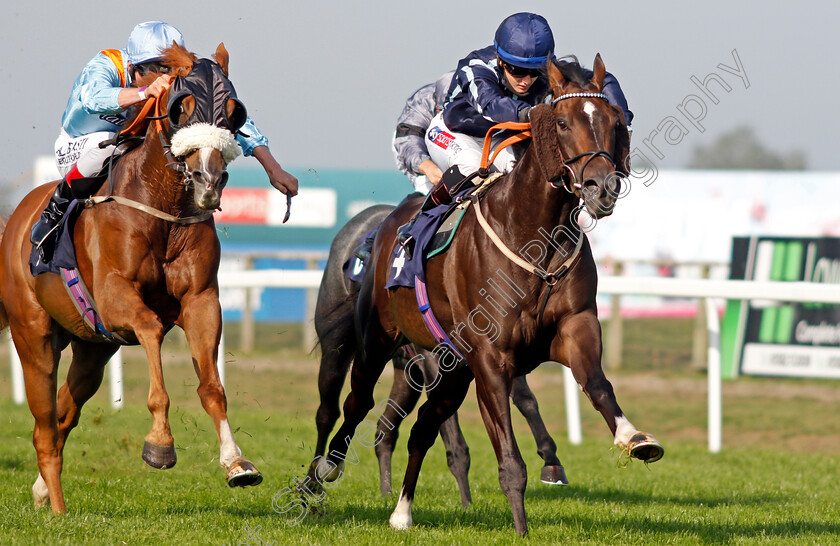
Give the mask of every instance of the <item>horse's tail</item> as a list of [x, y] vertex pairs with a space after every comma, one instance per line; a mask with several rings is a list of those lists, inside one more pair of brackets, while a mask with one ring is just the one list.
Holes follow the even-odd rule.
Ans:
[[[8, 317], [2, 299], [0, 299], [0, 332], [4, 331], [9, 325]], [[1, 243], [4, 234], [7, 222], [7, 218], [0, 214], [0, 241]]]

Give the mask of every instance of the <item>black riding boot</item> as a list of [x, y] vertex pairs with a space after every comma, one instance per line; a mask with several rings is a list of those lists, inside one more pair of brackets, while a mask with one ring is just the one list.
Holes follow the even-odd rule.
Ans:
[[[30, 241], [40, 250], [45, 241], [55, 234], [57, 226], [67, 209], [73, 197], [70, 187], [64, 179], [58, 185], [53, 194], [39, 221], [31, 227], [31, 234]], [[42, 253], [42, 258], [45, 262], [50, 261], [45, 258]]]
[[444, 172], [440, 180], [432, 189], [427, 196], [421, 207], [420, 211], [408, 222], [397, 229], [398, 241], [405, 251], [406, 258], [410, 260], [413, 254], [415, 239], [410, 233], [418, 215], [423, 212], [442, 204], [446, 204], [450, 202], [452, 197], [452, 192], [458, 190], [460, 185], [465, 179], [456, 165]]
[[371, 256], [374, 241], [375, 237], [375, 234], [368, 237], [355, 249], [354, 254], [356, 257], [360, 259], [363, 263], [367, 263]]

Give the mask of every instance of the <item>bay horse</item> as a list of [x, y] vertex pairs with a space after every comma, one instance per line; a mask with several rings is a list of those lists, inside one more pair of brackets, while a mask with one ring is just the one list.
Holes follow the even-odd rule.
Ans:
[[[551, 104], [541, 104], [530, 110], [531, 144], [511, 173], [474, 193], [449, 250], [428, 260], [426, 272], [428, 303], [448, 341], [440, 344], [425, 324], [414, 289], [401, 287], [386, 290], [398, 228], [419, 210], [419, 201], [399, 207], [384, 221], [375, 238], [371, 260], [373, 271], [364, 278], [357, 301], [356, 320], [362, 343], [352, 365], [350, 391], [344, 405], [344, 420], [329, 445], [328, 454], [311, 464], [308, 477], [319, 484], [339, 479], [354, 430], [374, 405], [373, 390], [387, 360], [407, 340], [427, 349], [444, 347], [439, 365], [447, 371], [420, 410], [408, 442], [409, 459], [398, 503], [389, 520], [393, 529], [407, 529], [412, 523], [411, 508], [422, 462], [440, 427], [461, 405], [474, 378], [480, 411], [498, 459], [499, 483], [511, 506], [516, 532], [524, 536], [528, 530], [524, 502], [528, 474], [512, 431], [509, 398], [513, 378], [528, 373], [544, 361], [555, 361], [571, 368], [576, 381], [605, 420], [617, 445], [631, 456], [650, 463], [661, 458], [665, 451], [652, 435], [637, 430], [622, 411], [601, 366], [602, 344], [596, 304], [597, 274], [590, 247], [579, 218], [581, 200], [591, 220], [610, 215], [621, 192], [621, 176], [628, 173], [629, 137], [620, 109], [610, 106], [602, 91], [606, 67], [597, 54], [589, 80], [576, 63], [548, 63], [546, 70], [554, 98]], [[454, 350], [465, 356], [461, 362]]]
[[[375, 205], [359, 213], [346, 223], [333, 239], [320, 287], [314, 317], [314, 322], [321, 349], [318, 383], [320, 402], [316, 415], [317, 436], [315, 458], [323, 455], [329, 435], [340, 415], [339, 402], [341, 391], [357, 346], [354, 318], [360, 284], [347, 278], [342, 267], [352, 256], [358, 241], [369, 232], [376, 229], [395, 207], [390, 205]], [[391, 460], [402, 421], [415, 408], [424, 385], [432, 385], [439, 372], [437, 361], [428, 351], [410, 345], [407, 351], [398, 351], [393, 355], [394, 381], [388, 397], [393, 403], [386, 406], [378, 422], [377, 435], [380, 439], [375, 448], [380, 470], [380, 489], [383, 496], [391, 494]], [[539, 456], [545, 461], [541, 471], [541, 482], [553, 485], [568, 485], [565, 471], [556, 454], [556, 445], [540, 416], [538, 404], [524, 376], [513, 379], [511, 399], [526, 419], [534, 435]], [[445, 447], [448, 466], [458, 485], [463, 507], [471, 503], [468, 475], [470, 464], [469, 449], [461, 431], [455, 413], [441, 425], [440, 435]]]
[[[200, 59], [175, 43], [163, 53], [171, 74], [177, 76], [171, 89], [157, 100], [149, 99], [131, 127], [140, 127], [143, 143], [125, 154], [114, 167], [109, 180], [77, 218], [73, 233], [79, 272], [99, 309], [103, 327], [129, 344], [141, 344], [148, 360], [150, 383], [147, 405], [153, 417], [152, 430], [146, 435], [142, 457], [147, 464], [160, 469], [172, 467], [177, 460], [168, 418], [170, 401], [165, 388], [161, 362], [161, 343], [168, 328], [177, 324], [186, 334], [199, 383], [197, 391], [206, 412], [212, 417], [220, 444], [220, 458], [229, 486], [255, 485], [263, 481], [260, 472], [240, 453], [227, 418], [227, 400], [216, 366], [221, 327], [217, 274], [220, 260], [220, 246], [212, 216], [228, 178], [227, 163], [239, 154], [233, 135], [245, 119], [245, 111], [227, 78], [229, 57], [222, 43], [217, 49], [214, 60]], [[72, 429], [78, 424], [82, 405], [97, 391], [103, 378], [104, 366], [120, 346], [87, 327], [56, 273], [43, 273], [33, 278], [28, 268], [30, 228], [39, 217], [57, 183], [42, 185], [29, 193], [10, 216], [0, 243], [0, 327], [9, 327], [23, 367], [27, 400], [35, 421], [33, 440], [40, 472], [32, 488], [36, 508], [50, 504], [56, 514], [67, 510], [60, 480], [63, 462], [63, 448]], [[56, 392], [60, 353], [69, 343], [73, 353], [65, 384]], [[167, 110], [152, 123], [145, 115], [152, 104]], [[216, 123], [193, 123], [199, 119]]]

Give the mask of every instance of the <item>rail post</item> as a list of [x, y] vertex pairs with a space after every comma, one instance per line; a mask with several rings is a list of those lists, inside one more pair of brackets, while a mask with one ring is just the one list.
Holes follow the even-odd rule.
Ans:
[[[250, 352], [254, 349], [255, 331], [254, 316], [252, 304], [252, 288], [244, 287], [244, 297], [243, 308], [240, 326], [240, 347], [243, 352]], [[245, 270], [251, 270], [254, 268], [254, 260], [253, 256], [247, 256], [244, 258], [245, 264]]]
[[[606, 344], [606, 365], [607, 369], [616, 369], [620, 368], [622, 363], [623, 343], [623, 323], [621, 315], [620, 303], [621, 297], [619, 294], [612, 294], [611, 299], [610, 319], [608, 326]], [[622, 275], [623, 271], [623, 262], [614, 262], [613, 275], [617, 277]]]
[[[694, 326], [692, 352], [692, 368], [696, 370], [704, 370], [707, 366], [707, 349], [708, 345], [707, 310], [706, 299], [702, 298], [698, 298], [697, 303], [697, 312]], [[704, 264], [701, 271], [701, 278], [705, 280], [710, 279], [710, 265]]]

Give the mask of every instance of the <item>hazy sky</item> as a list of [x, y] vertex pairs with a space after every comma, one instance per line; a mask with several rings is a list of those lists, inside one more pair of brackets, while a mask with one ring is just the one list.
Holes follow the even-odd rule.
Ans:
[[[162, 18], [184, 32], [187, 48], [208, 57], [223, 40], [231, 55], [231, 79], [259, 127], [270, 138], [272, 150], [286, 168], [394, 168], [389, 139], [405, 99], [417, 88], [453, 67], [470, 50], [489, 45], [500, 20], [516, 11], [532, 11], [545, 15], [554, 30], [558, 54], [575, 53], [588, 67], [599, 51], [608, 69], [619, 78], [635, 116], [633, 146], [643, 146], [646, 138], [665, 158], [657, 158], [649, 148], [641, 148], [661, 169], [685, 166], [695, 146], [708, 144], [723, 133], [743, 124], [753, 127], [763, 143], [775, 151], [803, 150], [810, 169], [840, 170], [837, 137], [840, 116], [835, 95], [840, 88], [840, 74], [835, 57], [840, 50], [840, 8], [833, 2], [737, 2], [730, 0], [695, 2], [531, 2], [373, 1], [357, 2], [222, 1], [66, 2], [6, 2], [0, 8], [0, 86], [5, 124], [0, 149], [1, 179], [29, 185], [27, 174], [36, 155], [50, 155], [70, 88], [81, 67], [101, 49], [123, 47], [135, 23]], [[729, 92], [710, 82], [716, 105], [691, 82], [692, 75], [703, 81], [713, 70], [731, 87]], [[717, 65], [739, 68], [732, 52], [736, 50], [748, 82]], [[702, 132], [677, 110], [683, 102], [688, 113], [701, 119]], [[651, 135], [658, 127], [672, 130], [669, 144], [663, 132]], [[255, 159], [239, 160], [236, 165], [256, 164]]]

